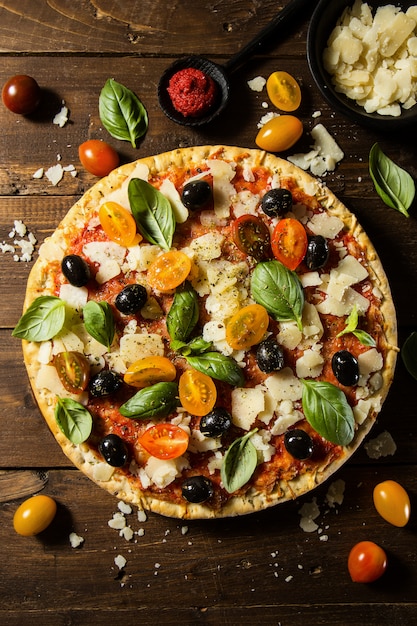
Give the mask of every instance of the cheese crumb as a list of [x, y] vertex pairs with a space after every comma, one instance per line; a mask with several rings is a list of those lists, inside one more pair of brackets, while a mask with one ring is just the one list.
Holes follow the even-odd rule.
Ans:
[[84, 538], [78, 535], [74, 532], [72, 532], [71, 534], [70, 532], [69, 538], [70, 544], [72, 548], [76, 548], [80, 546], [84, 541]]
[[390, 433], [385, 431], [379, 435], [375, 438], [371, 440], [364, 446], [368, 455], [372, 459], [377, 459], [385, 456], [392, 455], [397, 451], [397, 447]]
[[54, 116], [53, 120], [53, 124], [57, 125], [62, 128], [67, 122], [69, 117], [68, 115], [69, 113], [68, 109], [63, 103], [63, 105], [60, 111]]
[[119, 569], [120, 570], [124, 568], [127, 562], [126, 558], [120, 554], [115, 557], [114, 562], [115, 564]]
[[257, 92], [261, 92], [263, 89], [266, 83], [266, 79], [262, 76], [258, 76], [248, 81], [247, 82], [248, 85], [250, 89]]

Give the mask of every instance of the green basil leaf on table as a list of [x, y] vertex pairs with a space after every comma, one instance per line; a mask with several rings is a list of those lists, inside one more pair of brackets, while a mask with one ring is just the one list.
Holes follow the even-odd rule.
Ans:
[[148, 126], [148, 119], [146, 110], [139, 98], [128, 88], [112, 79], [108, 79], [101, 91], [99, 98], [99, 113], [100, 119], [103, 125], [110, 134], [114, 138], [131, 142], [132, 146], [136, 148], [138, 140], [146, 133]]
[[167, 329], [170, 336], [173, 341], [186, 342], [198, 321], [199, 315], [198, 298], [196, 292], [189, 283], [186, 283], [184, 288], [176, 292], [170, 309], [166, 318]]
[[143, 180], [136, 178], [130, 180], [128, 187], [128, 194], [131, 210], [137, 224], [138, 229], [142, 236], [150, 242], [168, 251], [172, 246], [172, 242], [176, 224], [175, 217], [169, 200], [158, 190], [149, 183]]
[[352, 409], [348, 403], [345, 395], [342, 390], [330, 383], [322, 381], [310, 380], [301, 380], [303, 386], [302, 397], [302, 405], [305, 416], [310, 425], [325, 439], [330, 442], [339, 445], [346, 446], [351, 442], [354, 436], [355, 421]]
[[119, 410], [123, 416], [133, 419], [146, 419], [154, 417], [163, 417], [168, 415], [179, 406], [178, 387], [177, 383], [173, 382], [161, 382], [139, 390], [136, 394], [121, 406]]
[[261, 305], [278, 321], [295, 321], [299, 329], [302, 330], [302, 314], [304, 303], [304, 294], [302, 286], [297, 274], [287, 268], [280, 262], [275, 260], [258, 263], [253, 272], [251, 279], [251, 294], [257, 303]]
[[90, 300], [83, 308], [83, 314], [84, 324], [88, 333], [97, 341], [109, 350], [113, 341], [115, 332], [115, 324], [111, 306], [106, 302], [97, 302]]
[[401, 351], [401, 356], [404, 364], [408, 372], [411, 376], [417, 380], [417, 332], [414, 331], [408, 336], [403, 345]]
[[35, 299], [22, 316], [12, 332], [12, 336], [29, 341], [39, 342], [49, 340], [58, 334], [64, 326], [66, 309], [64, 301], [55, 296], [40, 296]]
[[221, 468], [221, 479], [224, 487], [230, 494], [244, 486], [251, 478], [256, 468], [258, 459], [256, 449], [250, 439], [257, 429], [254, 430], [235, 440], [228, 449], [225, 454]]
[[412, 204], [415, 196], [415, 184], [413, 179], [409, 173], [395, 163], [387, 156], [383, 152], [376, 142], [370, 150], [369, 159], [369, 171], [377, 192], [380, 197], [386, 205], [399, 211], [407, 217], [409, 217], [408, 210]]
[[346, 325], [344, 329], [338, 333], [336, 337], [340, 337], [346, 334], [352, 333], [362, 344], [368, 347], [376, 347], [376, 342], [372, 336], [365, 331], [357, 329], [359, 317], [356, 304], [353, 308], [346, 320]]
[[78, 402], [70, 398], [58, 398], [55, 408], [55, 418], [58, 426], [65, 436], [74, 444], [79, 444], [87, 440], [91, 433], [93, 424], [92, 417], [88, 410]]
[[214, 379], [224, 382], [236, 387], [240, 387], [244, 385], [244, 375], [242, 370], [234, 359], [216, 352], [204, 352], [203, 354], [185, 357], [190, 366]]

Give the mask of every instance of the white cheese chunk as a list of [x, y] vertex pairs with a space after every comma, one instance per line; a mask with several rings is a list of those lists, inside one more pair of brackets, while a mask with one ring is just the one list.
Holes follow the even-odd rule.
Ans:
[[98, 283], [102, 284], [118, 275], [121, 271], [121, 266], [126, 254], [126, 248], [117, 244], [114, 242], [96, 242], [86, 243], [83, 247], [83, 254], [93, 262], [99, 264], [99, 268], [95, 278]]
[[301, 399], [302, 393], [302, 385], [299, 379], [294, 374], [291, 368], [287, 367], [279, 371], [274, 373], [267, 377], [264, 383], [274, 398], [277, 403], [283, 400], [287, 400], [296, 401]]
[[266, 430], [262, 430], [257, 432], [252, 435], [250, 440], [253, 445], [257, 451], [258, 457], [258, 463], [269, 462], [272, 458], [275, 453], [275, 447], [269, 443], [271, 437], [271, 433]]
[[303, 414], [300, 411], [295, 409], [293, 404], [294, 403], [288, 400], [283, 400], [285, 401], [280, 402], [277, 408], [276, 413], [276, 418], [272, 425], [271, 430], [271, 435], [280, 435], [287, 431], [289, 428], [304, 418]]
[[334, 239], [339, 233], [343, 228], [344, 224], [343, 224], [342, 220], [335, 216], [330, 215], [326, 213], [320, 213], [312, 215], [314, 216], [309, 220], [307, 225], [310, 230], [316, 235], [321, 235], [326, 238], [330, 239]]
[[358, 355], [358, 359], [359, 370], [360, 376], [359, 385], [365, 385], [368, 379], [369, 375], [374, 372], [377, 372], [382, 369], [383, 365], [383, 359], [382, 354], [378, 352], [377, 348], [370, 348], [370, 349]]
[[320, 353], [313, 349], [309, 349], [304, 351], [303, 355], [296, 361], [296, 373], [299, 378], [314, 378], [320, 375], [323, 368], [324, 360]]
[[284, 347], [290, 350], [294, 350], [298, 346], [302, 339], [302, 333], [297, 326], [296, 322], [281, 322], [279, 326], [279, 332], [277, 336], [277, 341]]
[[68, 283], [60, 285], [59, 297], [75, 310], [80, 312], [86, 304], [88, 299], [88, 289], [85, 287], [76, 287]]
[[235, 163], [229, 163], [220, 159], [208, 159], [207, 163], [210, 172], [213, 177], [214, 210], [217, 217], [222, 218], [229, 218], [232, 199], [236, 192], [234, 187], [231, 182], [235, 175]]
[[264, 410], [265, 406], [265, 399], [264, 394], [260, 388], [235, 388], [232, 392], [232, 406], [231, 408], [232, 420], [235, 425], [247, 431], [249, 431], [258, 414]]
[[259, 195], [252, 192], [248, 190], [243, 190], [237, 194], [234, 200], [233, 205], [233, 211], [235, 218], [239, 217], [246, 214], [257, 215], [257, 207], [260, 201]]
[[165, 460], [158, 459], [151, 456], [145, 465], [144, 470], [150, 481], [160, 488], [164, 488], [174, 481], [177, 476], [179, 476], [182, 470], [188, 467], [188, 461], [183, 457], [179, 457], [175, 459]]
[[217, 231], [211, 231], [195, 239], [191, 242], [190, 247], [200, 260], [209, 261], [216, 259], [221, 256], [223, 243], [225, 239], [223, 235]]
[[181, 198], [175, 186], [172, 181], [167, 178], [165, 178], [160, 186], [159, 191], [168, 199], [170, 203], [177, 223], [183, 223], [187, 220], [188, 216], [188, 209], [184, 205], [181, 200]]
[[134, 334], [126, 334], [121, 337], [120, 342], [120, 355], [127, 367], [139, 359], [149, 356], [164, 356], [164, 345], [162, 337], [160, 335], [153, 333], [136, 333]]
[[46, 238], [39, 248], [39, 257], [47, 261], [62, 261], [65, 254], [63, 247], [61, 246], [59, 242], [56, 242], [50, 238]]

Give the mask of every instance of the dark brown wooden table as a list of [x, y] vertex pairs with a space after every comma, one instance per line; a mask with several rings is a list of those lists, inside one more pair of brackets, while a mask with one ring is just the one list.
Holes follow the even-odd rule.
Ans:
[[[138, 520], [136, 510], [124, 517], [136, 534], [129, 542], [107, 523], [118, 510], [118, 502], [71, 466], [52, 437], [35, 404], [24, 369], [20, 344], [10, 333], [20, 315], [31, 262], [15, 262], [10, 252], [0, 255], [0, 368], [0, 623], [6, 625], [40, 624], [44, 626], [73, 625], [199, 624], [368, 625], [417, 623], [417, 543], [416, 539], [417, 449], [416, 383], [399, 361], [391, 392], [369, 440], [387, 431], [396, 444], [396, 453], [371, 460], [364, 446], [328, 483], [302, 499], [246, 518], [185, 522], [149, 514], [146, 521]], [[45, 91], [41, 109], [26, 119], [0, 107], [0, 242], [8, 242], [14, 220], [22, 220], [41, 243], [74, 202], [95, 180], [78, 162], [78, 145], [90, 138], [106, 139], [119, 151], [123, 162], [183, 146], [218, 143], [254, 147], [258, 121], [265, 112], [266, 94], [249, 90], [247, 80], [282, 69], [294, 74], [302, 84], [303, 102], [299, 112], [306, 130], [296, 150], [306, 152], [312, 142], [308, 132], [320, 120], [336, 139], [346, 155], [334, 173], [325, 176], [326, 183], [357, 216], [376, 246], [390, 280], [398, 314], [400, 344], [417, 325], [417, 232], [415, 208], [409, 220], [385, 206], [375, 193], [368, 171], [368, 151], [376, 140], [387, 154], [417, 178], [415, 131], [392, 135], [368, 131], [328, 108], [312, 80], [306, 58], [307, 14], [282, 38], [239, 70], [232, 78], [232, 100], [226, 113], [210, 127], [194, 131], [174, 124], [163, 115], [157, 103], [157, 82], [166, 65], [183, 53], [198, 53], [224, 63], [283, 7], [287, 2], [236, 0], [190, 2], [91, 0], [0, 0], [0, 82], [17, 73], [33, 75]], [[109, 76], [137, 92], [149, 112], [149, 130], [137, 150], [108, 136], [98, 117], [98, 94]], [[23, 499], [39, 491], [53, 496], [58, 503], [58, 515], [52, 526], [39, 537], [25, 538], [13, 532], [12, 514]], [[363, 538], [377, 542], [387, 550], [390, 566], [382, 579], [372, 585], [352, 584], [346, 568], [350, 547]], [[401, 530], [387, 523], [376, 513], [372, 501], [373, 486], [384, 479], [396, 479], [410, 492], [413, 510], [409, 524]], [[76, 178], [67, 173], [57, 186], [32, 176], [35, 171], [58, 163], [76, 165]], [[319, 508], [318, 531], [307, 533], [300, 528], [300, 507], [315, 498]], [[345, 481], [344, 502], [330, 508], [326, 502], [328, 487], [335, 480]], [[63, 102], [69, 107], [69, 122], [61, 128], [51, 122]], [[80, 548], [72, 548], [68, 539], [72, 531], [85, 538]], [[121, 571], [114, 562], [118, 555], [124, 556], [127, 564]]]

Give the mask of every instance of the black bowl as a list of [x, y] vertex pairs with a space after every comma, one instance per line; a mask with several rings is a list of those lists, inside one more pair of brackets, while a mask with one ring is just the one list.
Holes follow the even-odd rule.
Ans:
[[[327, 45], [328, 38], [346, 7], [352, 7], [355, 0], [320, 0], [312, 16], [308, 30], [307, 43], [307, 58], [311, 73], [321, 93], [330, 106], [360, 124], [377, 130], [394, 131], [410, 126], [417, 123], [417, 104], [407, 110], [403, 110], [400, 116], [396, 117], [374, 113], [367, 113], [364, 108], [358, 105], [355, 101], [348, 98], [343, 94], [336, 91], [329, 75], [323, 67], [323, 52]], [[366, 0], [374, 13], [378, 6], [390, 4], [398, 5], [405, 11], [416, 4], [416, 0], [402, 0], [398, 3], [394, 0]]]

